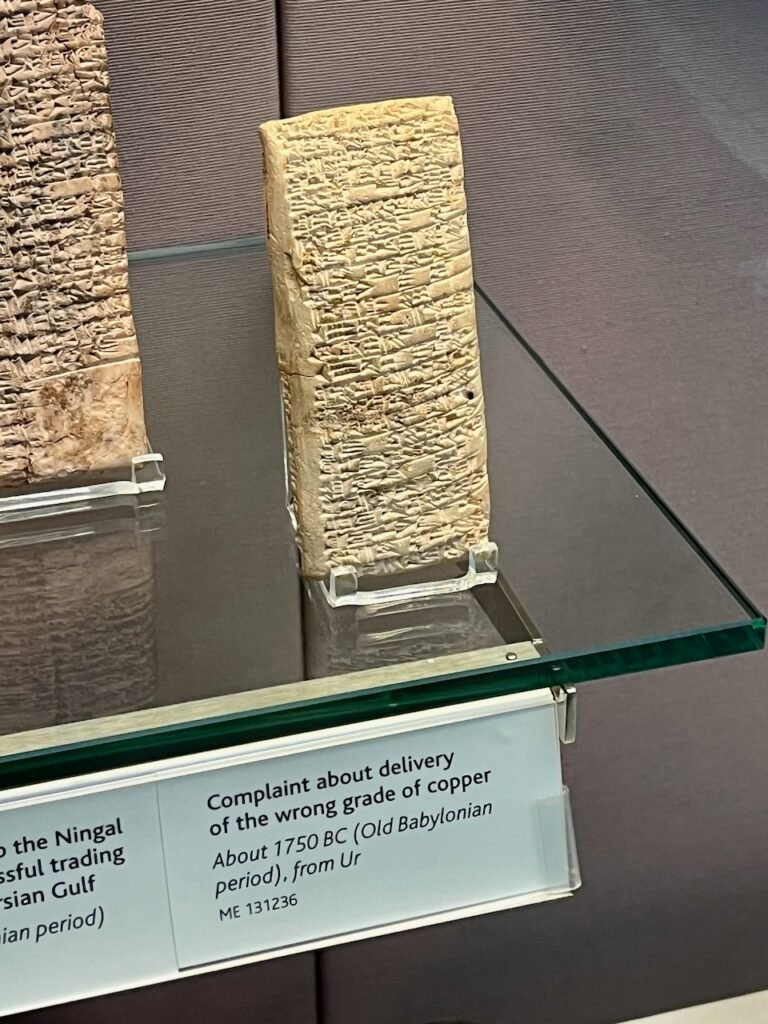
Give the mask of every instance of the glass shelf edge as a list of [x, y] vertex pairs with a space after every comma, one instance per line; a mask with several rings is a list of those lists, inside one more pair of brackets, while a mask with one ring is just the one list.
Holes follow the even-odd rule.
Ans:
[[251, 250], [259, 252], [266, 251], [266, 239], [262, 236], [244, 236], [242, 238], [190, 244], [130, 251], [128, 255], [129, 265], [164, 260], [185, 259], [193, 257], [204, 257], [222, 254], [226, 254], [240, 250]]
[[501, 668], [427, 682], [389, 685], [347, 696], [332, 695], [318, 700], [251, 711], [89, 742], [0, 757], [0, 789], [8, 789], [188, 754], [341, 725], [567, 683], [576, 684], [761, 650], [765, 643], [766, 621], [763, 617], [705, 632], [684, 634], [629, 647], [594, 651], [566, 658], [551, 656]]
[[589, 412], [585, 409], [554, 372], [547, 362], [514, 326], [496, 303], [476, 281], [473, 287], [492, 312], [511, 334], [567, 402], [585, 422], [641, 489], [652, 501], [654, 505], [706, 565], [729, 593], [752, 619], [762, 619], [761, 613], [732, 578], [698, 540], [694, 534], [668, 505], [658, 492], [646, 479], [630, 459], [626, 456]]

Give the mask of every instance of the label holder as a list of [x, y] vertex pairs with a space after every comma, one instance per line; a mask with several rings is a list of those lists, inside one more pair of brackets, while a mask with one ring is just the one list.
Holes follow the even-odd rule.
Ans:
[[[419, 733], [442, 727], [459, 725], [536, 708], [551, 711], [551, 742], [555, 748], [572, 739], [571, 730], [564, 730], [564, 702], [574, 697], [547, 689], [497, 698], [256, 743], [233, 749], [193, 755], [0, 794], [0, 831], [5, 813], [140, 786], [154, 787], [157, 794], [163, 782], [268, 762], [274, 759], [343, 748], [348, 745]], [[33, 998], [23, 1005], [4, 1006], [0, 985], [0, 1015], [66, 1002], [268, 960], [461, 919], [570, 896], [580, 886], [580, 879], [568, 790], [564, 788], [534, 803], [537, 820], [539, 855], [544, 867], [545, 883], [533, 891], [517, 892], [395, 920], [286, 943], [181, 967], [178, 960], [158, 977], [132, 979], [126, 984], [58, 994], [56, 1000]], [[161, 869], [167, 872], [167, 852]]]

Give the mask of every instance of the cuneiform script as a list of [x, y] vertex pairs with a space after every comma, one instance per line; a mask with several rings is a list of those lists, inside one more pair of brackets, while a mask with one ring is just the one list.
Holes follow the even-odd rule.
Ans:
[[489, 508], [486, 436], [460, 138], [452, 100], [446, 96], [392, 101], [321, 111], [263, 125], [269, 242], [275, 288], [277, 349], [287, 429], [289, 477], [305, 576], [319, 579], [335, 566], [352, 565], [382, 574], [459, 558], [472, 546], [487, 540]]
[[130, 464], [131, 458], [147, 451], [137, 341], [129, 301], [123, 201], [110, 107], [106, 51], [101, 14], [92, 5], [75, 0], [0, 0], [0, 187], [3, 195], [0, 210], [0, 487], [13, 487], [80, 474], [99, 473]]

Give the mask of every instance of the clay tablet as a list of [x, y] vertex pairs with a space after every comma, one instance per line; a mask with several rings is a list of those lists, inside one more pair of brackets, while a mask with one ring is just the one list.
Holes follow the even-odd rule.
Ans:
[[122, 197], [109, 100], [105, 41], [101, 16], [92, 5], [75, 0], [0, 0], [0, 316], [0, 489], [129, 466], [132, 457], [147, 452], [137, 342], [129, 301]]
[[432, 96], [326, 110], [263, 125], [269, 248], [275, 289], [277, 352], [285, 408], [289, 474], [304, 576], [320, 579], [334, 566], [353, 565], [379, 574], [460, 558], [470, 546], [487, 540], [489, 509], [486, 437], [460, 139], [452, 99]]

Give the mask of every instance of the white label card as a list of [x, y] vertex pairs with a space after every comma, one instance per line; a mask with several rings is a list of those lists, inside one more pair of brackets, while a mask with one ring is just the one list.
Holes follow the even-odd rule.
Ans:
[[[551, 848], [545, 857], [540, 806], [563, 795], [555, 719], [551, 707], [536, 708], [337, 746], [163, 782], [159, 787], [172, 914], [180, 967], [189, 968], [437, 914], [552, 887]], [[561, 813], [560, 857], [562, 884], [566, 886], [565, 817]]]
[[155, 785], [142, 785], [91, 795], [48, 802], [0, 813], [0, 1014], [167, 978], [175, 968], [175, 954], [169, 917]]
[[565, 895], [575, 887], [554, 704], [548, 691], [349, 726], [0, 794], [0, 1016], [167, 980], [202, 971]]

